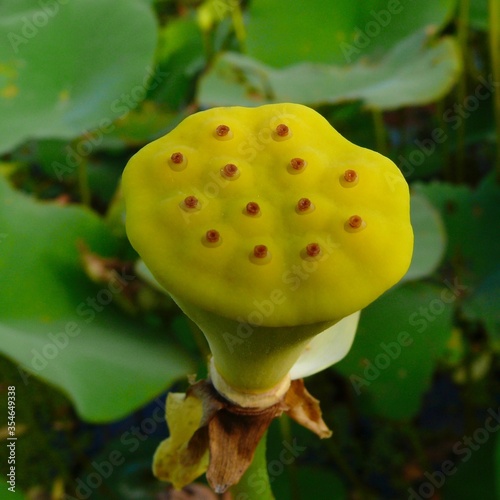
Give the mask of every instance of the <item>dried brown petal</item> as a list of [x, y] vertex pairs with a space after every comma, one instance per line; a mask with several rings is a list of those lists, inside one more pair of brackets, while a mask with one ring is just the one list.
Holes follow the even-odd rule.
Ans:
[[319, 400], [315, 399], [307, 390], [302, 379], [292, 380], [290, 388], [285, 397], [285, 404], [290, 408], [285, 412], [301, 425], [315, 433], [321, 438], [327, 438], [333, 434], [328, 428], [322, 418], [322, 413], [319, 404]]

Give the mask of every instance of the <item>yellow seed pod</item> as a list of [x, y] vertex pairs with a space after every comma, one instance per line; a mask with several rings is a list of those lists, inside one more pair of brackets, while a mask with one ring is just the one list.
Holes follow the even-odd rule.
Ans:
[[[263, 323], [268, 326], [286, 326], [338, 319], [366, 306], [401, 278], [409, 266], [413, 242], [409, 216], [409, 197], [407, 184], [397, 168], [391, 161], [377, 153], [352, 144], [335, 131], [323, 117], [307, 107], [295, 103], [247, 108], [217, 108], [197, 113], [189, 117], [170, 133], [146, 146], [130, 160], [123, 177], [127, 214], [127, 232], [132, 243], [156, 277], [169, 292], [204, 309], [229, 318], [248, 317], [256, 308], [256, 303], [271, 301], [274, 305], [273, 312]], [[218, 231], [222, 241], [219, 245], [207, 240], [207, 231]], [[224, 172], [228, 164], [240, 175], [231, 181]], [[290, 172], [302, 162], [307, 162], [307, 168]], [[315, 252], [307, 252], [314, 244]]]
[[126, 225], [129, 239], [156, 278], [191, 317], [196, 317], [202, 329], [220, 317], [219, 333], [231, 322], [281, 329], [303, 325], [307, 331], [299, 336], [305, 337], [368, 305], [400, 279], [408, 269], [412, 255], [413, 235], [410, 223], [408, 186], [400, 171], [392, 161], [373, 151], [354, 145], [343, 137], [317, 112], [302, 105], [286, 103], [249, 108], [239, 107], [215, 108], [191, 115], [168, 134], [144, 147], [129, 162], [123, 174], [123, 187], [126, 204]]

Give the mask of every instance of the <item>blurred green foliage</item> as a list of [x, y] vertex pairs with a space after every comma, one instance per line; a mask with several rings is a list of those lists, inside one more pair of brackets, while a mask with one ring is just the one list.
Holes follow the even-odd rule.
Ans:
[[[403, 498], [500, 499], [500, 440], [493, 427], [500, 405], [500, 212], [498, 141], [500, 126], [492, 109], [500, 104], [492, 63], [496, 44], [487, 38], [500, 21], [492, 16], [497, 0], [348, 0], [289, 0], [286, 4], [262, 0], [85, 0], [4, 0], [0, 8], [0, 94], [0, 374], [0, 414], [7, 414], [7, 386], [17, 387], [17, 493], [8, 498], [164, 498], [165, 488], [150, 473], [151, 455], [165, 431], [157, 396], [175, 385], [184, 389], [189, 372], [204, 376], [206, 345], [198, 330], [186, 320], [172, 302], [137, 273], [137, 256], [126, 239], [119, 180], [128, 158], [143, 145], [164, 134], [191, 112], [217, 105], [253, 105], [290, 100], [315, 107], [349, 140], [389, 155], [403, 171], [412, 189], [412, 220], [415, 230], [415, 255], [406, 278], [363, 312], [354, 346], [344, 361], [307, 381], [312, 394], [320, 398], [327, 423], [334, 429], [334, 437], [325, 443], [285, 419], [272, 425], [268, 449], [271, 483], [278, 499], [325, 498], [399, 499]], [[292, 464], [279, 462], [283, 446], [296, 442], [300, 451]], [[118, 461], [110, 474], [95, 472], [114, 457]], [[8, 471], [5, 446], [0, 454], [1, 477]], [[7, 438], [5, 421], [0, 424], [0, 438]]]

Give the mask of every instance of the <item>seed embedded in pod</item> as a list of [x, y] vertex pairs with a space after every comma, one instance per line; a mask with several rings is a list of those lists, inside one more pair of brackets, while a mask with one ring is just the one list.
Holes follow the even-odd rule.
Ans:
[[240, 174], [240, 172], [237, 166], [229, 163], [224, 166], [220, 171], [221, 175], [228, 180], [234, 180], [238, 178]]
[[353, 187], [357, 184], [359, 179], [358, 175], [356, 171], [348, 168], [340, 178], [340, 180], [341, 184], [345, 187]]
[[346, 222], [344, 226], [347, 231], [352, 232], [356, 232], [361, 230], [365, 228], [366, 226], [366, 222], [358, 215], [352, 215]]
[[276, 128], [276, 132], [278, 136], [283, 137], [287, 136], [289, 133], [289, 129], [287, 125], [283, 124], [279, 124]]
[[311, 243], [306, 246], [306, 252], [309, 257], [314, 257], [318, 256], [321, 252], [321, 249], [318, 243]]
[[233, 134], [229, 126], [222, 124], [218, 126], [217, 126], [215, 130], [215, 137], [220, 140], [227, 140], [232, 138]]
[[170, 160], [170, 162], [169, 162], [172, 169], [176, 171], [180, 171], [184, 169], [185, 168], [187, 164], [187, 160], [181, 152], [175, 152], [171, 155]]
[[211, 229], [206, 232], [202, 241], [205, 246], [212, 247], [216, 247], [220, 245], [222, 241], [219, 231], [218, 231], [214, 229]]
[[254, 247], [253, 251], [250, 255], [250, 259], [253, 263], [258, 264], [267, 264], [271, 259], [271, 254], [268, 249], [266, 245], [260, 244]]
[[289, 139], [292, 135], [291, 131], [287, 125], [283, 124], [279, 124], [276, 128], [273, 135], [273, 139], [277, 141], [281, 141], [284, 140]]
[[292, 158], [289, 163], [288, 168], [289, 173], [294, 174], [302, 173], [307, 165], [307, 163], [304, 159], [296, 157], [298, 158]]
[[344, 179], [348, 182], [354, 182], [358, 178], [357, 174], [354, 170], [350, 169], [349, 169], [345, 171], [344, 175]]
[[357, 228], [361, 227], [363, 221], [362, 220], [360, 216], [354, 215], [349, 218], [349, 225], [353, 228]]
[[256, 245], [254, 248], [254, 252], [253, 252], [255, 257], [260, 259], [265, 258], [268, 254], [268, 250], [266, 246], [264, 245]]
[[259, 205], [255, 202], [250, 202], [246, 205], [245, 209], [245, 213], [248, 215], [252, 216], [256, 216], [260, 215], [260, 209]]
[[307, 198], [301, 198], [298, 202], [296, 206], [296, 212], [300, 214], [304, 214], [309, 213], [313, 211], [315, 207], [311, 200]]
[[201, 204], [198, 199], [194, 196], [191, 195], [187, 197], [180, 204], [183, 209], [187, 211], [196, 211], [200, 209], [201, 208]]

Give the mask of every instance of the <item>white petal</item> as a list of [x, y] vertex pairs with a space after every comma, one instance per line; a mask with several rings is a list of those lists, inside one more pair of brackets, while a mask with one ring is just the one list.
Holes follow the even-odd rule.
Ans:
[[340, 321], [312, 339], [290, 371], [290, 375], [292, 380], [312, 375], [338, 362], [347, 354], [351, 347], [355, 336], [361, 311], [358, 311]]

